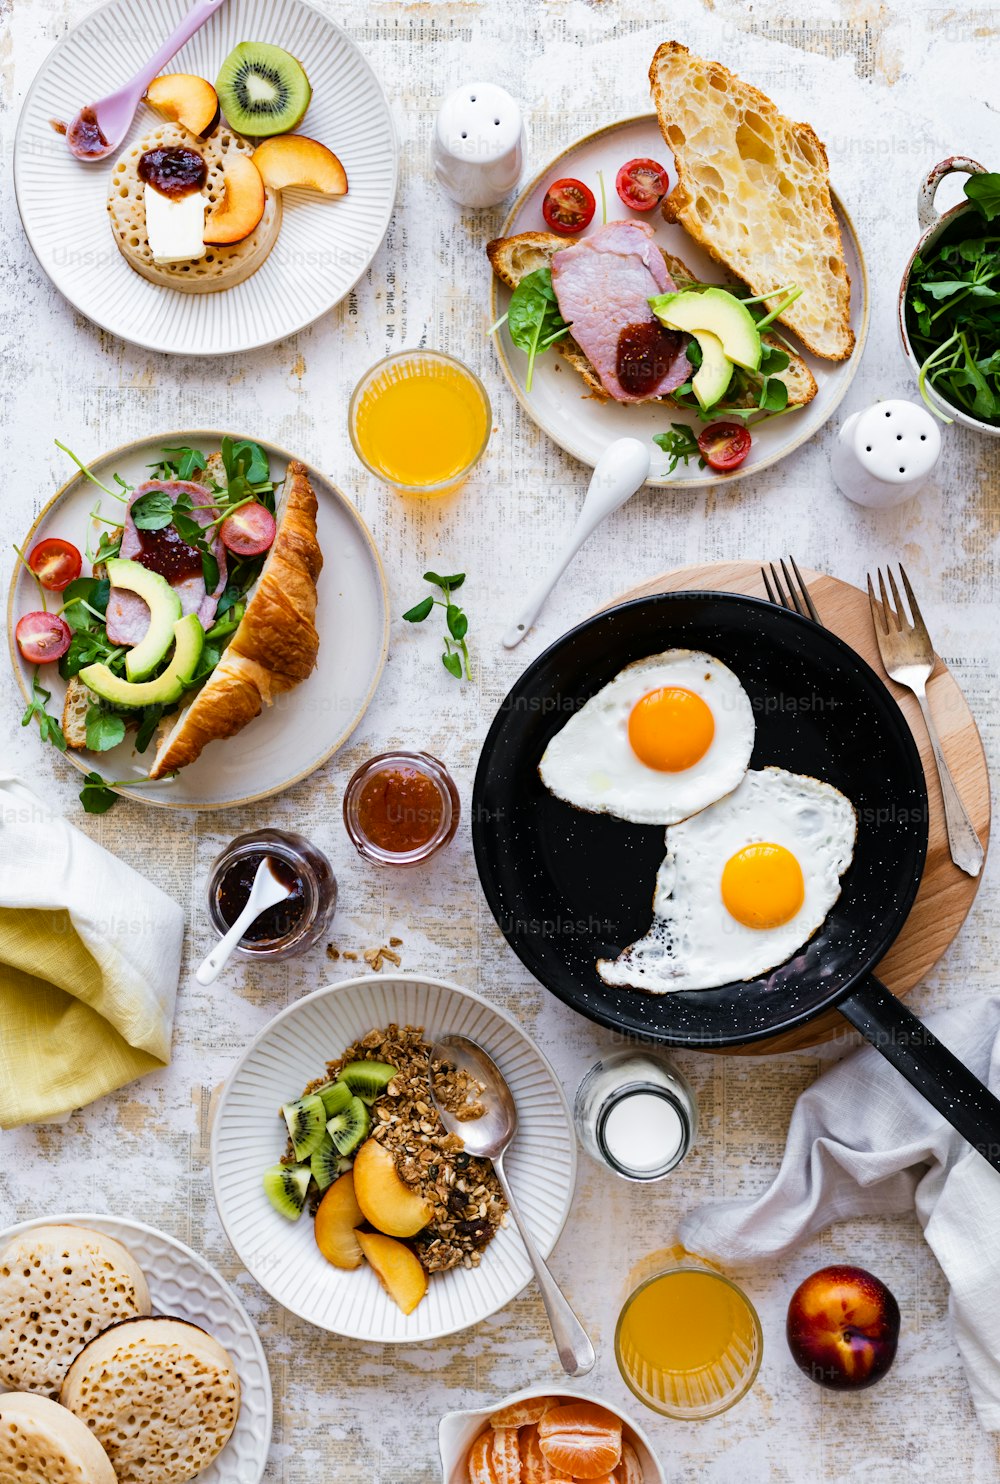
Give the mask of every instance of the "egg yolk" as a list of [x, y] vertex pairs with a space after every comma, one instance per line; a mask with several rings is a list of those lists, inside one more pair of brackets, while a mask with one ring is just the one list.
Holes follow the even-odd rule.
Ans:
[[698, 694], [680, 687], [662, 687], [646, 693], [634, 706], [629, 716], [628, 733], [630, 746], [640, 761], [650, 768], [666, 772], [678, 772], [690, 768], [704, 756], [713, 740], [715, 725], [711, 709]]
[[804, 882], [801, 868], [795, 856], [783, 846], [772, 843], [755, 843], [745, 847], [728, 860], [723, 870], [721, 888], [724, 905], [733, 918], [749, 928], [768, 929], [783, 925], [796, 915], [804, 900]]

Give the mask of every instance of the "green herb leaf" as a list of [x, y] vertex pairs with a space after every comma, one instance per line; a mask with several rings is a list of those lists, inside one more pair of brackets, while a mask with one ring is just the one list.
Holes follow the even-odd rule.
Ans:
[[570, 327], [561, 315], [552, 282], [551, 269], [545, 267], [536, 270], [524, 277], [513, 292], [508, 310], [508, 330], [514, 344], [528, 354], [529, 360], [525, 389], [531, 391], [534, 363], [537, 353], [569, 333]]
[[671, 458], [666, 473], [671, 475], [682, 460], [686, 465], [692, 457], [698, 460], [699, 467], [704, 467], [704, 459], [702, 458], [695, 433], [687, 424], [671, 424], [670, 431], [653, 436], [653, 441]]
[[145, 752], [156, 730], [165, 708], [161, 705], [151, 705], [142, 709], [141, 719], [135, 740], [135, 750], [140, 754]]
[[166, 491], [153, 490], [139, 497], [132, 505], [131, 512], [133, 522], [138, 530], [160, 530], [170, 525], [174, 518], [174, 502]]
[[419, 623], [425, 620], [430, 614], [434, 605], [433, 597], [427, 597], [406, 612], [402, 616], [405, 621], [413, 623]]
[[965, 194], [976, 206], [980, 214], [990, 223], [1000, 215], [1000, 174], [992, 173], [971, 175], [964, 186]]
[[446, 611], [446, 621], [450, 634], [457, 640], [462, 640], [466, 636], [468, 629], [468, 619], [466, 614], [457, 606], [449, 604]]
[[28, 727], [33, 718], [37, 718], [41, 740], [52, 744], [65, 753], [67, 746], [66, 741], [59, 721], [47, 711], [47, 704], [52, 694], [39, 683], [39, 670], [37, 666], [33, 674], [31, 699], [21, 721], [22, 727]]
[[212, 551], [202, 550], [201, 556], [202, 562], [202, 571], [206, 590], [210, 595], [214, 592], [220, 581], [220, 567], [217, 559]]
[[163, 448], [163, 454], [165, 459], [170, 461], [176, 471], [176, 478], [182, 481], [192, 481], [194, 475], [207, 467], [206, 460], [200, 450], [185, 446], [176, 448]]
[[93, 558], [93, 563], [95, 567], [111, 558], [119, 555], [122, 539], [122, 534], [112, 535], [102, 532], [99, 541], [98, 546]]
[[788, 389], [784, 382], [774, 378], [765, 378], [761, 386], [758, 401], [759, 408], [763, 411], [771, 413], [784, 410], [788, 404]]
[[79, 797], [85, 811], [91, 814], [99, 815], [105, 813], [117, 802], [118, 798], [99, 773], [92, 771], [85, 774], [85, 782]]
[[442, 662], [445, 668], [450, 674], [456, 678], [461, 679], [462, 675], [462, 663], [460, 654], [457, 652], [445, 652], [442, 656]]
[[105, 712], [98, 706], [92, 706], [86, 716], [86, 736], [87, 746], [90, 750], [101, 752], [106, 751], [120, 744], [125, 735], [125, 723], [121, 716]]
[[439, 576], [434, 573], [428, 572], [424, 574], [424, 579], [447, 591], [454, 591], [461, 587], [465, 580], [465, 573], [460, 573], [447, 576]]

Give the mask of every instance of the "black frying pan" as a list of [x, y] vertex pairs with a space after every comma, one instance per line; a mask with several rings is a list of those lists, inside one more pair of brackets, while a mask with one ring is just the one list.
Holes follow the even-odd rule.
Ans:
[[[499, 708], [482, 750], [474, 788], [472, 832], [479, 875], [489, 906], [513, 950], [536, 978], [573, 1009], [608, 1027], [674, 1045], [706, 1049], [745, 1045], [797, 1027], [832, 1007], [837, 1009], [999, 1170], [1000, 1166], [1000, 1103], [872, 973], [901, 929], [917, 892], [926, 856], [928, 800], [919, 754], [902, 713], [879, 678], [851, 648], [825, 628], [759, 599], [732, 594], [696, 592], [659, 595], [621, 605], [580, 624], [532, 663]], [[839, 900], [816, 935], [792, 960], [756, 981], [658, 996], [603, 985], [594, 967], [598, 957], [611, 957], [648, 930], [653, 883], [663, 854], [663, 830], [577, 810], [548, 794], [536, 770], [548, 740], [578, 707], [630, 662], [673, 646], [705, 650], [731, 667], [751, 698], [757, 724], [751, 768], [771, 764], [826, 780], [845, 793], [858, 811], [858, 839]]]

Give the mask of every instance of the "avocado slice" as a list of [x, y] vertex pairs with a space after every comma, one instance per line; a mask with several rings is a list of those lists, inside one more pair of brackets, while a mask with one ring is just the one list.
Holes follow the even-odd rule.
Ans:
[[761, 360], [761, 338], [750, 312], [740, 300], [726, 290], [712, 287], [699, 291], [692, 290], [657, 296], [649, 300], [654, 315], [668, 328], [687, 332], [700, 338], [700, 331], [708, 331], [720, 341], [725, 354], [731, 362], [751, 372], [758, 371]]
[[726, 354], [719, 338], [711, 332], [702, 330], [694, 334], [702, 351], [702, 364], [692, 379], [691, 386], [702, 410], [707, 411], [718, 403], [728, 388], [733, 372], [733, 363]]
[[154, 704], [169, 704], [179, 699], [195, 671], [204, 645], [204, 632], [196, 614], [190, 614], [178, 619], [173, 625], [174, 652], [169, 665], [157, 678], [140, 682], [133, 682], [116, 676], [103, 662], [87, 666], [79, 672], [80, 679], [98, 696], [116, 705], [134, 709]]
[[150, 612], [150, 624], [142, 640], [129, 651], [126, 657], [126, 671], [129, 681], [144, 681], [162, 661], [174, 639], [174, 625], [182, 616], [182, 606], [178, 594], [164, 577], [131, 560], [113, 557], [106, 562], [110, 585], [135, 593], [145, 602]]

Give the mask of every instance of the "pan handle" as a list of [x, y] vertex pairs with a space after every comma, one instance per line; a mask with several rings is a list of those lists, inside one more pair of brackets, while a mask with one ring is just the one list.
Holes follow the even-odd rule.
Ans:
[[918, 1091], [995, 1169], [1000, 1170], [1000, 1100], [897, 998], [874, 975], [868, 975], [838, 1007], [841, 1013]]

